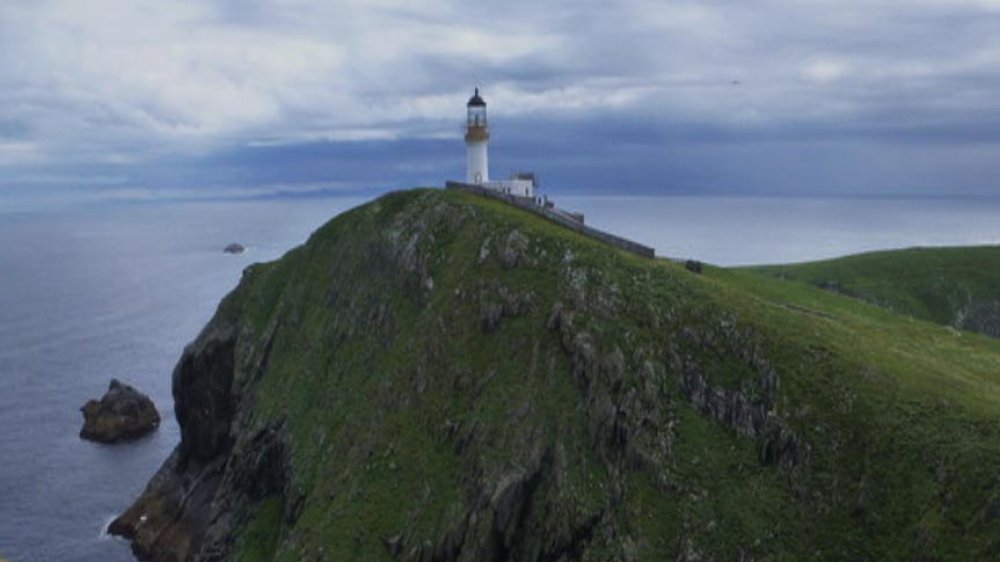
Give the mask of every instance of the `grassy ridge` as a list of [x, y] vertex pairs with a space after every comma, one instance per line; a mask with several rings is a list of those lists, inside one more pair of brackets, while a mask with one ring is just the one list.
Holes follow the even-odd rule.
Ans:
[[[802, 283], [746, 271], [709, 268], [699, 277], [665, 261], [646, 260], [617, 251], [499, 202], [455, 192], [413, 191], [388, 196], [339, 216], [279, 262], [252, 267], [218, 314], [231, 316], [240, 337], [237, 378], [251, 390], [249, 420], [237, 449], [263, 428], [281, 426], [289, 435], [295, 477], [290, 488], [303, 498], [301, 516], [289, 521], [286, 499], [258, 503], [237, 542], [237, 560], [394, 559], [388, 544], [402, 544], [402, 559], [426, 557], [452, 543], [490, 545], [502, 539], [478, 533], [482, 501], [495, 501], [512, 478], [535, 471], [515, 553], [532, 560], [566, 536], [574, 539], [574, 559], [915, 560], [976, 560], [1000, 551], [1000, 486], [993, 470], [1000, 462], [1000, 341], [909, 318]], [[711, 396], [727, 392], [753, 403], [773, 391], [769, 425], [795, 437], [796, 459], [769, 461], [760, 451], [768, 441], [694, 405], [682, 382], [693, 373], [703, 378]], [[495, 307], [513, 309], [495, 326], [488, 322]], [[774, 390], [760, 381], [767, 370], [778, 378]]]
[[797, 281], [857, 298], [898, 313], [947, 325], [1000, 336], [1000, 246], [951, 248], [918, 248], [896, 251], [870, 253], [811, 263], [746, 268], [751, 272], [777, 278]]
[[708, 268], [706, 276], [726, 287], [744, 291], [773, 309], [760, 320], [783, 333], [796, 348], [819, 346], [841, 357], [851, 357], [879, 372], [896, 374], [893, 385], [913, 399], [926, 399], [932, 396], [954, 401], [985, 414], [998, 414], [1000, 403], [1000, 346], [995, 339], [971, 333], [963, 333], [936, 323], [894, 313], [874, 305], [798, 282], [760, 276], [756, 272]]

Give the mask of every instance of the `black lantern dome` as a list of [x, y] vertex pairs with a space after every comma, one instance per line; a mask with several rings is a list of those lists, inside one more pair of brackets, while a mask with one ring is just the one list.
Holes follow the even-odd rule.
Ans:
[[486, 107], [486, 103], [480, 95], [477, 87], [474, 92], [474, 94], [469, 100], [466, 107]]

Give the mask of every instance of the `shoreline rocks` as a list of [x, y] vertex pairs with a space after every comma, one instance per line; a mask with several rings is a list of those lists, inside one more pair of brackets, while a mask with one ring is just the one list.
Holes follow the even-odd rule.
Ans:
[[[141, 496], [109, 525], [108, 533], [130, 541], [133, 553], [140, 559], [161, 562], [185, 562], [195, 559], [205, 543], [225, 542], [236, 523], [236, 516], [249, 500], [246, 495], [249, 490], [262, 486], [265, 492], [273, 490], [275, 478], [271, 470], [259, 472], [255, 469], [273, 464], [261, 459], [280, 458], [273, 450], [272, 439], [254, 440], [255, 446], [241, 452], [243, 456], [233, 454], [234, 419], [238, 397], [233, 388], [235, 371], [236, 330], [216, 316], [196, 341], [186, 347], [172, 377], [176, 416], [181, 433], [181, 441], [149, 483]], [[288, 466], [283, 460], [273, 466], [283, 468]], [[234, 471], [226, 478], [226, 469]]]
[[138, 438], [151, 432], [159, 426], [160, 416], [155, 406], [149, 397], [117, 379], [112, 379], [107, 392], [100, 400], [90, 400], [81, 408], [84, 418], [84, 424], [80, 432], [80, 438], [101, 443], [111, 443]]

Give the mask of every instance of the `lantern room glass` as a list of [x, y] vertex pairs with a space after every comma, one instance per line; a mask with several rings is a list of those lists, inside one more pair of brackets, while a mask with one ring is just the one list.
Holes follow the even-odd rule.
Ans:
[[486, 127], [487, 125], [486, 106], [468, 106], [468, 127]]

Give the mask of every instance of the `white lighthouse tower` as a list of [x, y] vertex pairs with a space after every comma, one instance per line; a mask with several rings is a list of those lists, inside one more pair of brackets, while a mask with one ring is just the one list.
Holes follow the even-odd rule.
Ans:
[[486, 104], [476, 87], [474, 95], [467, 102], [467, 130], [465, 136], [467, 147], [467, 184], [482, 185], [489, 183], [487, 148], [490, 135], [487, 120]]
[[467, 147], [467, 171], [465, 185], [476, 186], [509, 196], [534, 200], [537, 205], [542, 203], [535, 198], [536, 178], [532, 172], [515, 172], [509, 180], [489, 180], [488, 145], [490, 135], [487, 117], [486, 103], [479, 93], [479, 89], [475, 88], [474, 94], [467, 103], [467, 121], [465, 139]]

